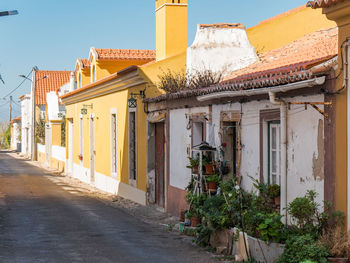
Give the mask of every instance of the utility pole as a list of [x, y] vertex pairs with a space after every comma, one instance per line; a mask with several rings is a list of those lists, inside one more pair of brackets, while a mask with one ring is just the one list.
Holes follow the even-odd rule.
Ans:
[[9, 107], [9, 120], [11, 123], [12, 117], [12, 96], [10, 96]]

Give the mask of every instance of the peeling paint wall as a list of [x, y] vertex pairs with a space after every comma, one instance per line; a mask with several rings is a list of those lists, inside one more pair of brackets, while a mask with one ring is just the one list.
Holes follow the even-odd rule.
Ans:
[[187, 50], [187, 69], [189, 73], [195, 73], [196, 71], [209, 70], [216, 72], [221, 72], [225, 75], [234, 71], [245, 67], [257, 61], [258, 59], [255, 49], [250, 43], [245, 30], [240, 28], [230, 27], [232, 28], [203, 27], [199, 25], [195, 39], [192, 45]]
[[[307, 190], [316, 190], [319, 194], [318, 201], [323, 200], [324, 194], [324, 136], [323, 127], [324, 125], [323, 116], [309, 105], [306, 110], [304, 105], [292, 105], [288, 111], [288, 203], [297, 197], [305, 194]], [[214, 126], [215, 142], [217, 147], [222, 143], [219, 135], [220, 129], [220, 113], [223, 111], [242, 111], [241, 120], [241, 138], [242, 150], [240, 175], [242, 175], [242, 187], [248, 191], [253, 190], [253, 181], [249, 178], [260, 179], [260, 110], [273, 109], [279, 108], [271, 104], [267, 101], [255, 101], [242, 104], [238, 103], [215, 105], [212, 106], [212, 121]], [[190, 170], [185, 167], [188, 163], [187, 154], [187, 148], [191, 143], [191, 130], [186, 129], [188, 122], [185, 114], [190, 114], [202, 112], [209, 114], [209, 107], [198, 108], [170, 110], [170, 185], [184, 190], [190, 179]], [[286, 101], [304, 102], [302, 101], [315, 102], [324, 101], [324, 95], [314, 95], [312, 96], [294, 97]], [[267, 162], [267, 149], [264, 148], [264, 166]], [[207, 140], [209, 137], [209, 127], [207, 124]], [[263, 130], [267, 132], [267, 125], [263, 126]]]

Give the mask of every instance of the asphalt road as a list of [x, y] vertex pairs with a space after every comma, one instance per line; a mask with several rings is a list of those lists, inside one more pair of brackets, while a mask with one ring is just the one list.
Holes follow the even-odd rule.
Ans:
[[44, 170], [31, 165], [29, 161], [14, 158], [4, 152], [0, 152], [0, 262], [8, 263], [19, 262], [60, 262], [94, 262], [98, 263], [117, 262], [127, 263], [136, 262], [149, 263], [162, 262], [214, 262], [211, 256], [202, 250], [184, 241], [182, 237], [157, 227], [144, 223], [122, 210], [108, 205], [90, 196], [74, 194], [74, 190], [68, 191], [66, 186], [56, 184], [48, 179]]

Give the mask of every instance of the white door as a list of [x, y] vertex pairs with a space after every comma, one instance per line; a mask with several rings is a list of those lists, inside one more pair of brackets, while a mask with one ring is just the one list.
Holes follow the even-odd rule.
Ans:
[[73, 137], [73, 124], [72, 120], [68, 120], [68, 166], [67, 168], [68, 174], [72, 175], [73, 173]]
[[270, 183], [272, 184], [276, 184], [280, 185], [281, 167], [280, 168], [281, 154], [281, 150], [280, 129], [280, 124], [278, 123], [270, 123], [269, 128], [269, 160], [269, 169]]
[[95, 171], [95, 150], [94, 143], [95, 145], [94, 134], [94, 118], [95, 117], [91, 116], [90, 121], [90, 179], [91, 183], [94, 183], [95, 181], [94, 173]]

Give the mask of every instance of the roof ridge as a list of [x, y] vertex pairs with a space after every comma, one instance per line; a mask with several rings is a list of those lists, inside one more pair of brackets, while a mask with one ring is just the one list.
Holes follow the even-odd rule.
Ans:
[[307, 6], [306, 4], [281, 13], [274, 16], [261, 21], [257, 24], [249, 28], [252, 28], [263, 25], [264, 24], [277, 20], [292, 14], [300, 11], [307, 8]]

